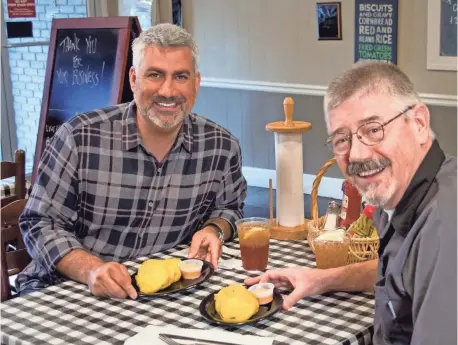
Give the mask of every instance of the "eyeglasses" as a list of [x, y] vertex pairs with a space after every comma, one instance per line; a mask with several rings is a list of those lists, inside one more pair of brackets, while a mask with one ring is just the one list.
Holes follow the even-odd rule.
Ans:
[[348, 153], [352, 144], [352, 138], [355, 133], [360, 142], [368, 146], [373, 146], [381, 142], [384, 138], [384, 127], [410, 110], [415, 107], [415, 105], [411, 105], [391, 119], [382, 124], [375, 121], [369, 121], [357, 128], [356, 132], [352, 133], [349, 131], [341, 131], [328, 138], [326, 142], [327, 147], [336, 155], [344, 155]]

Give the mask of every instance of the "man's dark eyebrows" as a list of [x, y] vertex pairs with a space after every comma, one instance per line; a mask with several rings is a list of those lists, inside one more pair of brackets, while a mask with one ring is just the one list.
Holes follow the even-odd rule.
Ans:
[[145, 73], [156, 72], [161, 74], [165, 74], [167, 73], [163, 70], [159, 68], [154, 67], [150, 67], [146, 69]]
[[192, 73], [188, 70], [184, 69], [185, 70], [179, 70], [174, 72], [174, 75], [182, 75], [184, 74], [189, 76]]
[[[166, 74], [166, 71], [162, 69], [155, 67], [151, 67], [147, 69], [146, 69], [145, 73], [157, 72], [158, 73], [164, 75]], [[184, 69], [182, 70], [180, 70], [173, 72], [173, 75], [182, 75], [184, 74], [189, 76], [192, 73], [188, 70]]]
[[381, 117], [377, 115], [373, 115], [367, 118], [361, 119], [363, 120], [358, 121], [358, 125], [362, 125], [369, 122], [374, 121], [380, 121]]
[[[380, 116], [377, 115], [373, 115], [371, 116], [358, 121], [358, 126], [360, 126], [366, 123], [373, 121], [380, 121]], [[333, 137], [335, 134], [339, 133], [339, 132], [343, 134], [347, 132], [350, 132], [350, 130], [345, 130], [345, 128], [343, 127], [339, 127], [331, 133], [328, 137], [329, 138]]]
[[328, 138], [332, 138], [334, 136], [338, 133], [347, 133], [351, 132], [349, 130], [345, 130], [345, 128], [344, 127], [340, 127], [338, 128], [331, 133], [328, 137]]

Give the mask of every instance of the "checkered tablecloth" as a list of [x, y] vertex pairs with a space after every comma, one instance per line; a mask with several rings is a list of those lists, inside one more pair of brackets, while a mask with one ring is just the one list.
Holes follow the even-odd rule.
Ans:
[[[0, 180], [0, 198], [7, 197], [15, 194], [15, 190], [14, 177], [10, 178], [6, 179]], [[26, 199], [30, 193], [31, 185], [30, 181], [26, 181]]]
[[[335, 293], [305, 298], [288, 311], [279, 311], [271, 317], [256, 324], [242, 326], [222, 327], [208, 323], [199, 313], [199, 305], [202, 299], [210, 293], [234, 282], [242, 282], [248, 275], [243, 269], [229, 269], [220, 268], [210, 279], [194, 289], [172, 295], [152, 299], [122, 300], [94, 297], [88, 291], [87, 287], [78, 283], [69, 281], [1, 304], [1, 339], [3, 344], [123, 344], [126, 339], [134, 335], [149, 324], [158, 325], [172, 325], [183, 328], [209, 329], [215, 327], [237, 333], [275, 337], [274, 345], [310, 344], [369, 344], [373, 330], [372, 326], [374, 302], [373, 295], [362, 293]], [[283, 242], [271, 240], [269, 266], [273, 268], [288, 266], [314, 266], [314, 255], [305, 241]], [[154, 255], [151, 257], [167, 258], [187, 246], [180, 246], [175, 249]], [[143, 258], [125, 263], [131, 273], [147, 258]], [[238, 243], [227, 244], [230, 249], [238, 249]]]

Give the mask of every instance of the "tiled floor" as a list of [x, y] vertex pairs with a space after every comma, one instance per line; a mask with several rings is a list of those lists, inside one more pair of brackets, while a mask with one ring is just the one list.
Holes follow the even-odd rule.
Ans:
[[[246, 201], [245, 199], [244, 217], [254, 217], [256, 216], [269, 218], [269, 191], [267, 188], [253, 187], [248, 187], [248, 191]], [[319, 214], [320, 216], [324, 215], [327, 209], [328, 202], [335, 199], [320, 197], [318, 197], [318, 202]], [[311, 199], [310, 195], [304, 194], [304, 204], [305, 218], [311, 218]], [[275, 191], [274, 189], [273, 194], [274, 215], [275, 217]], [[335, 200], [339, 203], [341, 203], [341, 200]]]

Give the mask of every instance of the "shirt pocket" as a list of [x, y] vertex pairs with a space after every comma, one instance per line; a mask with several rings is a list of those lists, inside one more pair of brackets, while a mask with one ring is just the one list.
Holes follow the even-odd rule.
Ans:
[[375, 291], [375, 296], [376, 300], [375, 305], [375, 321], [381, 328], [381, 333], [385, 342], [388, 344], [410, 344], [411, 332], [408, 332], [405, 325], [406, 319], [410, 317], [411, 313], [404, 304], [403, 299], [399, 296], [394, 296], [394, 294], [390, 294], [386, 287], [387, 286], [376, 286]]
[[172, 176], [167, 193], [167, 199], [176, 202], [177, 209], [191, 213], [201, 213], [202, 209], [208, 208], [214, 201], [216, 193], [216, 189], [218, 186], [218, 181], [207, 177], [208, 174], [203, 174], [199, 175], [192, 175]]

